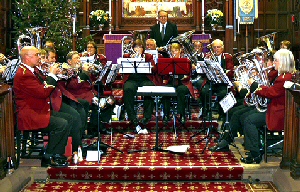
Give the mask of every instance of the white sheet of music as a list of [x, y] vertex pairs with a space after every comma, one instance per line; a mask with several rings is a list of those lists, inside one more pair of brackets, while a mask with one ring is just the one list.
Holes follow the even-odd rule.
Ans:
[[225, 113], [234, 106], [237, 102], [232, 92], [230, 92], [219, 102], [224, 112]]
[[80, 57], [80, 61], [83, 63], [94, 63], [95, 61], [95, 60], [94, 56], [91, 56], [87, 57]]
[[121, 67], [119, 70], [119, 73], [141, 73], [148, 74], [152, 73], [152, 67], [150, 62], [142, 62], [136, 63], [136, 68], [134, 67], [134, 63], [128, 62], [122, 62]]
[[202, 74], [206, 73], [205, 68], [204, 70], [204, 65], [205, 65], [204, 61], [197, 61], [197, 63], [196, 70], [197, 74]]

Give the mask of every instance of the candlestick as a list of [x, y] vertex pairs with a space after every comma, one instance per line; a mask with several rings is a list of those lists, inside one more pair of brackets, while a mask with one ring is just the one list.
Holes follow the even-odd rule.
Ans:
[[202, 0], [202, 17], [204, 17], [204, 0]]
[[72, 19], [73, 19], [73, 34], [77, 33], [76, 32], [75, 27], [75, 19], [76, 21], [75, 17], [76, 19], [75, 15]]
[[204, 0], [202, 0], [202, 34], [205, 34], [204, 27], [205, 27], [204, 24], [205, 17], [204, 14], [204, 10], [205, 4]]
[[113, 15], [112, 14], [112, 0], [109, 0], [109, 16]]

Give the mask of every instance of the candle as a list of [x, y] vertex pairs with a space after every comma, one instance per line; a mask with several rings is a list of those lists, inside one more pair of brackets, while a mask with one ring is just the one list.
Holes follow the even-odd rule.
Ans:
[[202, 17], [204, 17], [204, 0], [202, 0]]
[[112, 11], [112, 0], [109, 0], [109, 17], [111, 17]]
[[73, 19], [73, 34], [77, 33], [76, 32], [75, 27], [75, 16], [71, 19]]

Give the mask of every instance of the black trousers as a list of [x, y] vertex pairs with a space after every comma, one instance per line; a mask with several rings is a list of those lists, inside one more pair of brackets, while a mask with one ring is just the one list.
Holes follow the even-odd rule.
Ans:
[[[82, 143], [82, 139], [81, 141], [82, 135], [82, 128], [83, 124], [81, 114], [75, 109], [69, 105], [64, 102], [63, 101], [60, 111], [61, 112], [71, 115], [73, 118], [73, 120], [71, 125], [71, 129], [69, 133], [69, 134], [72, 138], [72, 152], [74, 152], [78, 150], [78, 145], [79, 147]], [[81, 113], [83, 113], [84, 115], [85, 112], [83, 108], [80, 108]]]
[[[139, 81], [129, 79], [125, 82], [124, 87], [124, 103], [125, 109], [127, 113], [129, 119], [132, 120], [136, 119], [137, 117], [136, 111], [134, 109], [134, 99], [137, 93], [137, 92], [138, 87], [147, 86], [155, 86], [153, 82], [149, 80], [145, 80]], [[145, 95], [143, 104], [144, 108], [144, 118], [152, 119], [151, 118], [153, 113], [154, 107], [154, 98], [147, 96], [146, 97]]]
[[74, 119], [71, 115], [66, 113], [60, 112], [51, 111], [51, 113], [50, 122], [48, 127], [42, 130], [42, 132], [46, 132], [49, 133], [49, 139], [48, 144], [46, 150], [46, 155], [50, 156], [54, 154], [59, 154], [61, 155], [65, 153], [65, 147], [67, 144], [68, 136], [72, 127]]
[[[202, 87], [200, 97], [202, 104], [204, 104], [203, 107], [204, 111], [202, 112], [206, 113], [207, 111], [207, 105], [209, 104], [208, 101], [209, 101], [210, 89], [211, 87], [211, 94], [216, 94], [218, 98], [218, 101], [222, 100], [226, 95], [227, 93], [227, 84], [217, 83], [218, 84], [210, 83], [210, 81], [207, 81], [205, 85]], [[224, 117], [225, 115], [225, 114], [221, 106], [218, 104], [219, 106], [218, 111], [220, 116]]]
[[249, 114], [250, 114], [254, 112], [253, 109], [255, 109], [255, 107], [251, 106], [240, 105], [240, 106], [235, 107], [230, 110], [231, 112], [229, 116], [231, 116], [229, 123], [230, 131], [233, 137], [237, 137], [237, 133], [240, 132], [242, 135], [243, 133], [243, 125], [244, 119], [248, 113]]
[[[245, 118], [243, 123], [244, 131], [245, 145], [245, 149], [250, 151], [251, 153], [255, 152], [253, 153], [259, 154], [260, 146], [260, 138], [259, 129], [261, 129], [266, 123], [266, 112], [259, 112], [256, 110], [254, 111], [253, 109], [253, 113], [248, 114]], [[281, 117], [276, 117], [279, 118]]]
[[[180, 84], [182, 85], [177, 86], [177, 87], [175, 86], [177, 97], [177, 113], [180, 114], [181, 117], [185, 117], [186, 98], [186, 96], [189, 92], [189, 90], [187, 86]], [[164, 107], [163, 110], [164, 116], [169, 117], [170, 113], [170, 97], [164, 97], [161, 99]], [[172, 85], [167, 85], [170, 86]]]

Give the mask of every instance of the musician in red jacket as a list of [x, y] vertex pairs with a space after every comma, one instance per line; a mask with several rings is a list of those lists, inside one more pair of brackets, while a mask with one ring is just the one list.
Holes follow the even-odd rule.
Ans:
[[[79, 55], [77, 51], [72, 51], [67, 54], [67, 61], [70, 66], [78, 73], [67, 80], [66, 89], [71, 93], [78, 99], [82, 99], [88, 101], [89, 105], [89, 109], [92, 110], [90, 121], [88, 128], [88, 134], [98, 136], [98, 112], [99, 106], [98, 108], [96, 103], [92, 101], [101, 96], [94, 88], [94, 82], [92, 79], [92, 75], [91, 66], [87, 63], [81, 64]], [[105, 110], [101, 110], [100, 123], [100, 132], [103, 134], [109, 134], [111, 133], [104, 128], [103, 122], [109, 122], [111, 118], [112, 106], [108, 106]]]
[[275, 69], [278, 70], [278, 76], [274, 82], [271, 86], [261, 86], [255, 90], [255, 94], [261, 97], [271, 99], [267, 107], [267, 113], [257, 113], [251, 114], [245, 118], [243, 126], [244, 131], [245, 145], [245, 149], [251, 151], [248, 157], [241, 159], [241, 161], [248, 164], [255, 163], [260, 163], [262, 159], [259, 146], [260, 142], [259, 137], [259, 133], [258, 129], [262, 127], [266, 124], [269, 130], [274, 131], [282, 131], [284, 128], [285, 104], [285, 93], [284, 82], [292, 80], [293, 73], [295, 72], [295, 64], [294, 57], [291, 51], [285, 49], [281, 49], [274, 54], [274, 59]]
[[[123, 80], [124, 82], [124, 104], [128, 117], [132, 123], [136, 126], [138, 125], [139, 121], [137, 118], [136, 112], [134, 109], [134, 98], [136, 95], [138, 87], [144, 86], [148, 86], [161, 85], [162, 83], [161, 78], [155, 73], [156, 67], [155, 69], [155, 64], [153, 60], [153, 56], [150, 54], [144, 53], [145, 48], [141, 40], [137, 39], [133, 44], [133, 48], [135, 52], [134, 54], [124, 54], [124, 57], [139, 58], [145, 58], [145, 62], [151, 62], [152, 66], [152, 74], [142, 74], [136, 73], [128, 74], [124, 74]], [[154, 107], [154, 102], [153, 98], [149, 97], [144, 97], [144, 117], [141, 121], [145, 126], [151, 119]]]
[[[180, 116], [180, 119], [181, 123], [185, 124], [186, 120], [185, 110], [186, 104], [186, 100], [185, 96], [190, 93], [193, 97], [195, 97], [194, 90], [193, 86], [191, 80], [190, 82], [191, 73], [188, 75], [178, 75], [177, 79], [173, 76], [169, 76], [169, 75], [163, 77], [163, 82], [164, 84], [169, 86], [173, 86], [176, 88], [177, 100], [177, 112]], [[170, 119], [169, 114], [170, 116], [170, 97], [162, 97], [162, 102], [164, 106], [163, 110], [164, 116], [164, 124], [166, 124], [167, 125]], [[170, 50], [173, 58], [184, 58], [182, 48], [180, 44], [178, 43], [172, 43], [171, 46]]]
[[41, 163], [42, 166], [46, 166], [50, 165], [55, 166], [67, 166], [66, 157], [62, 156], [65, 152], [65, 147], [67, 143], [67, 139], [73, 123], [74, 119], [71, 115], [61, 112], [51, 111], [50, 100], [50, 95], [57, 84], [57, 79], [56, 75], [59, 69], [57, 65], [52, 65], [49, 70], [48, 76], [46, 78], [42, 83], [35, 73], [38, 69], [36, 68], [40, 62], [39, 50], [32, 46], [24, 46], [20, 53], [22, 63], [21, 64], [14, 78], [14, 85], [13, 89], [15, 96], [16, 107], [18, 115], [17, 117], [18, 121], [18, 129], [22, 131], [27, 130], [31, 131], [36, 130], [49, 133], [49, 141], [46, 150], [46, 152], [43, 156]]
[[[232, 55], [228, 53], [224, 53], [224, 46], [223, 42], [219, 39], [215, 39], [211, 44], [212, 51], [211, 52], [206, 54], [206, 59], [210, 59], [214, 61], [219, 62], [221, 67], [222, 67], [223, 71], [228, 77], [231, 81], [233, 79], [234, 73], [234, 66], [233, 59]], [[207, 107], [209, 99], [209, 95], [210, 85], [211, 85], [211, 91], [212, 94], [216, 93], [218, 98], [218, 101], [222, 100], [226, 95], [227, 94], [228, 84], [224, 83], [216, 83], [214, 82], [210, 83], [210, 81], [205, 79], [202, 89], [198, 91], [200, 91], [200, 96], [203, 108], [203, 113], [207, 113]], [[220, 105], [219, 106], [219, 118], [224, 120], [225, 116], [225, 115]], [[212, 73], [217, 73], [213, 71], [212, 71]]]

